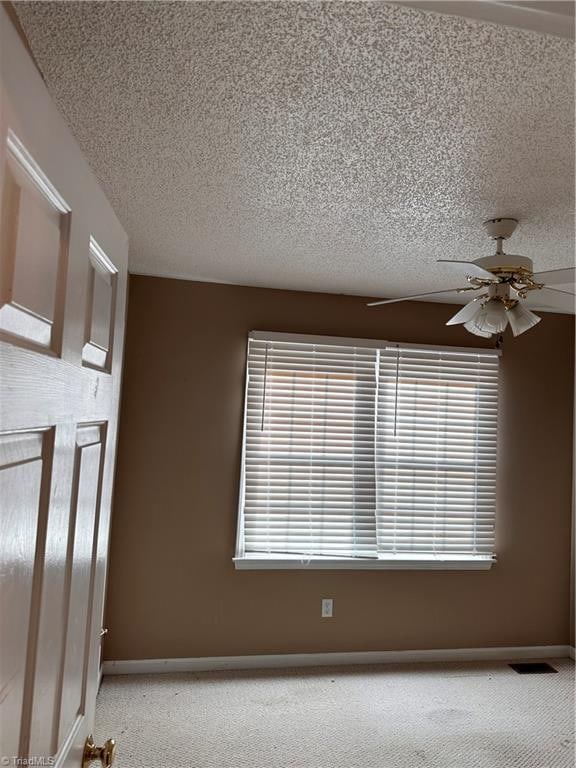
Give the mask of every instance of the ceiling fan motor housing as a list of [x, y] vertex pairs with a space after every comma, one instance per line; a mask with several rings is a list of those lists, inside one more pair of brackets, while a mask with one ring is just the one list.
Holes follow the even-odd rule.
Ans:
[[510, 286], [505, 283], [499, 283], [492, 285], [488, 286], [488, 295], [490, 299], [494, 299], [506, 302], [510, 297]]
[[501, 273], [506, 272], [512, 273], [533, 272], [533, 263], [531, 259], [522, 255], [506, 254], [501, 253], [478, 259], [473, 262], [489, 271]]
[[533, 272], [533, 262], [529, 257], [504, 253], [501, 242], [511, 237], [518, 225], [518, 220], [508, 217], [501, 217], [484, 221], [483, 225], [489, 236], [498, 242], [496, 254], [475, 260], [476, 264], [491, 272], [497, 277], [507, 278], [516, 275], [520, 278], [524, 276], [531, 276]]

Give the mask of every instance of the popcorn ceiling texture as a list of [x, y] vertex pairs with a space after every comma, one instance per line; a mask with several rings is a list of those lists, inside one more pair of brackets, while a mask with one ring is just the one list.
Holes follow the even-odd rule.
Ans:
[[261, 286], [391, 296], [460, 284], [447, 267], [434, 264], [437, 258], [477, 258], [493, 251], [481, 228], [482, 220], [499, 215], [517, 216], [522, 224], [508, 248], [533, 258], [537, 269], [571, 266], [574, 258], [574, 106], [573, 43], [565, 39], [379, 2], [231, 2], [19, 2], [14, 5], [49, 88], [131, 237], [131, 271]]

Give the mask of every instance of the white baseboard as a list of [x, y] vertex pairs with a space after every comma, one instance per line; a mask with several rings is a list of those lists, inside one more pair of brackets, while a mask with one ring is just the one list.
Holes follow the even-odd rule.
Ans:
[[496, 647], [478, 648], [366, 652], [318, 653], [188, 658], [125, 660], [103, 662], [103, 675], [109, 675], [187, 672], [307, 667], [316, 666], [437, 662], [455, 662], [495, 660], [510, 661], [525, 659], [557, 658], [574, 656], [574, 649], [567, 645], [547, 646]]
[[569, 654], [570, 658], [575, 659], [576, 659], [576, 647], [572, 646], [569, 646]]

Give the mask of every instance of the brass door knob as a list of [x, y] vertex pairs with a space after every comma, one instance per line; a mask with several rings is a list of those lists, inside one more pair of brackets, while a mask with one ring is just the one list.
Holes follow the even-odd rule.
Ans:
[[92, 761], [100, 760], [101, 764], [105, 768], [110, 768], [114, 762], [116, 749], [115, 741], [112, 738], [107, 740], [102, 747], [96, 747], [92, 735], [89, 735], [85, 743], [82, 762], [82, 768], [86, 768]]

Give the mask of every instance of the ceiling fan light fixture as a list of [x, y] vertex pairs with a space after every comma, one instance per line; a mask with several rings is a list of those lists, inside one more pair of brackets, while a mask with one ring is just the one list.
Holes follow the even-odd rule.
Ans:
[[449, 265], [460, 272], [467, 284], [460, 287], [409, 295], [402, 297], [371, 302], [368, 306], [375, 306], [413, 299], [422, 299], [443, 294], [473, 291], [481, 293], [462, 307], [446, 322], [446, 326], [461, 325], [470, 333], [484, 338], [501, 337], [509, 323], [514, 336], [518, 336], [536, 325], [541, 318], [523, 306], [523, 300], [544, 290], [547, 303], [557, 306], [559, 310], [574, 313], [575, 291], [551, 287], [574, 282], [576, 275], [576, 267], [563, 268], [534, 272], [534, 265], [529, 257], [505, 252], [503, 244], [515, 231], [519, 221], [510, 217], [499, 217], [483, 222], [488, 235], [496, 242], [496, 253], [470, 261], [461, 259], [437, 259], [438, 263]]
[[519, 302], [517, 302], [514, 306], [507, 310], [508, 319], [514, 336], [518, 336], [536, 325], [542, 318], [528, 309]]
[[490, 307], [491, 299], [480, 306], [472, 319], [464, 325], [467, 330], [478, 335], [486, 337], [490, 337], [494, 334], [501, 332], [502, 322], [499, 311]]
[[508, 315], [504, 304], [499, 298], [492, 298], [485, 303], [483, 307], [485, 311], [483, 330], [491, 330], [492, 333], [498, 334], [504, 331], [508, 323]]
[[481, 307], [477, 300], [481, 297], [477, 297], [463, 307], [451, 318], [447, 321], [446, 325], [465, 324], [474, 319]]
[[471, 333], [478, 336], [485, 338], [491, 338], [492, 334], [491, 332], [487, 332], [482, 330], [477, 326], [473, 320], [464, 324], [464, 328]]

